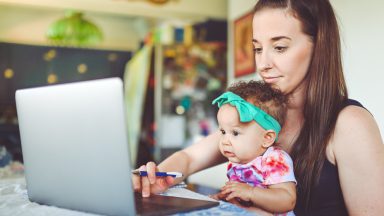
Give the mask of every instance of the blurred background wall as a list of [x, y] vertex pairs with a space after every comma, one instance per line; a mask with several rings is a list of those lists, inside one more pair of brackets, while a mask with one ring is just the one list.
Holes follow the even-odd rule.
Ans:
[[[182, 142], [173, 149], [162, 148], [170, 153], [189, 144], [193, 139], [187, 139], [194, 131], [203, 135], [214, 129], [210, 120], [189, 123], [179, 117], [188, 119], [186, 112], [178, 115], [176, 107], [191, 108], [193, 103], [200, 100], [197, 110], [205, 106], [202, 102], [205, 94], [212, 97], [213, 93], [238, 80], [256, 78], [255, 72], [242, 76], [235, 76], [235, 62], [234, 39], [235, 23], [253, 8], [256, 0], [171, 0], [163, 5], [154, 4], [147, 0], [23, 0], [0, 0], [0, 55], [4, 63], [8, 52], [6, 48], [10, 43], [18, 46], [35, 47], [40, 52], [37, 56], [41, 59], [48, 55], [45, 67], [39, 69], [44, 76], [49, 75], [49, 67], [55, 67], [54, 58], [50, 57], [52, 48], [64, 51], [58, 54], [70, 51], [86, 53], [98, 53], [107, 63], [116, 60], [116, 54], [123, 53], [126, 61], [140, 49], [148, 38], [148, 33], [153, 32], [152, 39], [161, 40], [165, 43], [158, 47], [151, 58], [151, 71], [148, 82], [149, 89], [145, 103], [152, 101], [149, 106], [164, 107], [158, 113], [167, 120], [183, 124], [185, 135]], [[384, 45], [381, 41], [384, 36], [384, 14], [380, 11], [384, 7], [384, 3], [378, 0], [369, 0], [365, 2], [341, 0], [331, 0], [339, 19], [342, 41], [342, 47], [345, 75], [351, 98], [360, 100], [374, 116], [383, 135], [384, 128], [384, 102], [382, 98], [384, 76], [381, 51], [384, 50]], [[78, 10], [84, 12], [84, 17], [96, 24], [103, 30], [104, 39], [100, 43], [83, 47], [69, 46], [57, 46], [48, 41], [45, 34], [49, 26], [55, 21], [62, 18], [66, 9]], [[220, 166], [208, 172], [198, 174], [190, 180], [216, 187], [220, 187], [225, 179], [225, 174], [218, 178], [216, 173], [225, 171], [225, 166]], [[140, 145], [149, 147], [143, 150], [148, 153], [148, 157], [154, 157], [154, 115], [150, 119], [146, 119], [143, 128], [148, 130], [139, 136], [145, 137]], [[69, 59], [75, 66], [74, 71], [92, 71], [92, 67], [78, 67], [83, 59]], [[1, 92], [12, 82], [5, 77], [11, 74], [1, 70]], [[67, 81], [96, 78], [91, 76], [77, 73], [76, 76], [67, 77]], [[188, 31], [186, 26], [194, 26], [195, 36], [191, 40], [185, 36]], [[173, 94], [174, 86], [182, 87], [185, 94], [181, 96]], [[189, 113], [203, 119], [210, 111], [201, 115], [190, 108]], [[119, 64], [119, 72], [113, 72], [122, 77], [124, 72], [123, 63]], [[196, 94], [209, 85], [214, 91]], [[194, 96], [204, 95], [196, 100], [190, 99], [191, 91]], [[4, 134], [14, 133], [17, 128], [12, 128]], [[160, 100], [155, 100], [156, 96], [155, 91], [160, 92]], [[97, 73], [97, 77], [111, 76], [110, 71], [108, 75]], [[226, 22], [227, 30], [223, 32], [222, 22]], [[47, 80], [42, 78], [41, 85], [48, 85]], [[160, 86], [157, 91], [154, 87], [155, 80]], [[7, 115], [14, 115], [15, 110], [10, 109]], [[168, 39], [169, 27], [174, 34]], [[155, 76], [155, 71], [160, 71], [161, 77]], [[221, 74], [223, 70], [226, 75], [224, 80]], [[99, 58], [91, 54], [91, 59]], [[9, 122], [18, 123], [10, 118]], [[215, 61], [212, 67], [212, 55]], [[193, 82], [193, 91], [189, 88]], [[224, 54], [224, 58], [216, 53]], [[174, 74], [182, 74], [175, 78]]]
[[[384, 98], [381, 94], [384, 90], [383, 86], [384, 78], [383, 53], [381, 53], [384, 48], [384, 44], [382, 41], [384, 37], [384, 13], [381, 12], [384, 7], [384, 2], [377, 0], [368, 0], [363, 3], [358, 1], [336, 0], [331, 1], [338, 18], [341, 33], [344, 70], [350, 97], [359, 101], [373, 114], [379, 126], [382, 136], [384, 132]], [[229, 32], [233, 32], [233, 21], [251, 9], [255, 5], [255, 0], [228, 0], [228, 14]], [[233, 75], [234, 68], [233, 49], [233, 41], [229, 33], [228, 49], [229, 48], [228, 54], [229, 58], [228, 65], [229, 72], [228, 77], [228, 84], [236, 80]], [[254, 74], [240, 78], [247, 79], [254, 78]]]

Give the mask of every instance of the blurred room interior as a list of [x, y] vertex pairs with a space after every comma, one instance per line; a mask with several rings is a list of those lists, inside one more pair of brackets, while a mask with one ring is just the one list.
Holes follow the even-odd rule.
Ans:
[[134, 166], [150, 161], [160, 161], [170, 154], [188, 145], [216, 129], [215, 108], [210, 104], [211, 100], [226, 88], [227, 80], [227, 62], [228, 2], [224, 0], [99, 0], [73, 1], [18, 0], [14, 1], [0, 0], [0, 150], [4, 151], [0, 165], [4, 166], [14, 161], [23, 163], [14, 94], [18, 89], [120, 76], [125, 85], [129, 143]]
[[[246, 42], [251, 39], [250, 11], [256, 0], [59, 0], [0, 0], [0, 168], [14, 161], [22, 162], [20, 140], [15, 105], [14, 93], [17, 89], [112, 77], [119, 77], [124, 81], [127, 110], [129, 143], [134, 167], [151, 160], [158, 162], [170, 154], [187, 146], [216, 129], [216, 109], [209, 103], [234, 80], [255, 78], [252, 44]], [[365, 22], [374, 23], [383, 21], [382, 12], [375, 6], [360, 8], [359, 4], [339, 0], [331, 1], [341, 19], [341, 28], [343, 43], [345, 65], [346, 77], [351, 96], [363, 102], [375, 116], [383, 130], [383, 103], [369, 97], [376, 92], [374, 86], [380, 86], [383, 75], [375, 66], [382, 62], [378, 53], [382, 45], [361, 43], [364, 38], [372, 38], [371, 43], [381, 40], [384, 34], [380, 28], [370, 28]], [[224, 174], [216, 175], [197, 174], [188, 179], [197, 183], [218, 188], [225, 180], [225, 165], [215, 168]], [[370, 71], [372, 77], [378, 77], [368, 83], [360, 82], [364, 78], [363, 70]], [[356, 10], [365, 19], [356, 19]], [[367, 60], [374, 64], [359, 64]]]

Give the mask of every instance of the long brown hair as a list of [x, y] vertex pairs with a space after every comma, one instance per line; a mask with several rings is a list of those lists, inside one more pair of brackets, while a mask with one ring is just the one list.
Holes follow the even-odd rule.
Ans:
[[305, 95], [305, 101], [303, 113], [304, 117], [304, 122], [299, 135], [292, 147], [291, 154], [294, 161], [295, 172], [298, 183], [298, 199], [304, 204], [306, 209], [310, 208], [311, 200], [311, 196], [319, 178], [326, 155], [326, 148], [329, 141], [333, 134], [338, 115], [348, 97], [347, 90], [342, 67], [340, 41], [339, 31], [337, 21], [331, 5], [328, 0], [259, 0], [254, 9], [255, 13], [266, 8], [275, 9], [284, 9], [301, 22], [302, 31], [312, 39], [314, 46], [311, 60], [306, 77], [308, 85]]

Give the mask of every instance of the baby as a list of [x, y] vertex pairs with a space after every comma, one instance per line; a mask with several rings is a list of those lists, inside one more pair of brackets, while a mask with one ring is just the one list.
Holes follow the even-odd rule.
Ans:
[[219, 199], [226, 200], [250, 209], [262, 209], [269, 212], [276, 213], [283, 213], [287, 215], [294, 215], [292, 211], [295, 205], [296, 199], [296, 181], [294, 175], [293, 164], [292, 160], [288, 154], [278, 147], [273, 145], [277, 139], [285, 118], [287, 98], [278, 90], [274, 89], [265, 83], [256, 81], [251, 81], [247, 82], [239, 82], [229, 87], [227, 91], [213, 101], [212, 104], [218, 104], [219, 110], [217, 116], [221, 137], [219, 147], [221, 152], [229, 161], [227, 171], [227, 175], [229, 180], [219, 193], [212, 197]]

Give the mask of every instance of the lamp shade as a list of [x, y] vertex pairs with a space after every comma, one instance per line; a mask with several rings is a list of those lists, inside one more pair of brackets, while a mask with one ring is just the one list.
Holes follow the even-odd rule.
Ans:
[[77, 46], [92, 45], [96, 44], [102, 41], [103, 35], [100, 29], [96, 25], [89, 21], [83, 18], [83, 14], [81, 12], [71, 11], [67, 11], [64, 18], [58, 20], [51, 25], [48, 29], [46, 34], [48, 39], [55, 44], [60, 45], [73, 45]]
[[149, 0], [149, 2], [156, 4], [164, 4], [168, 2], [170, 0]]

